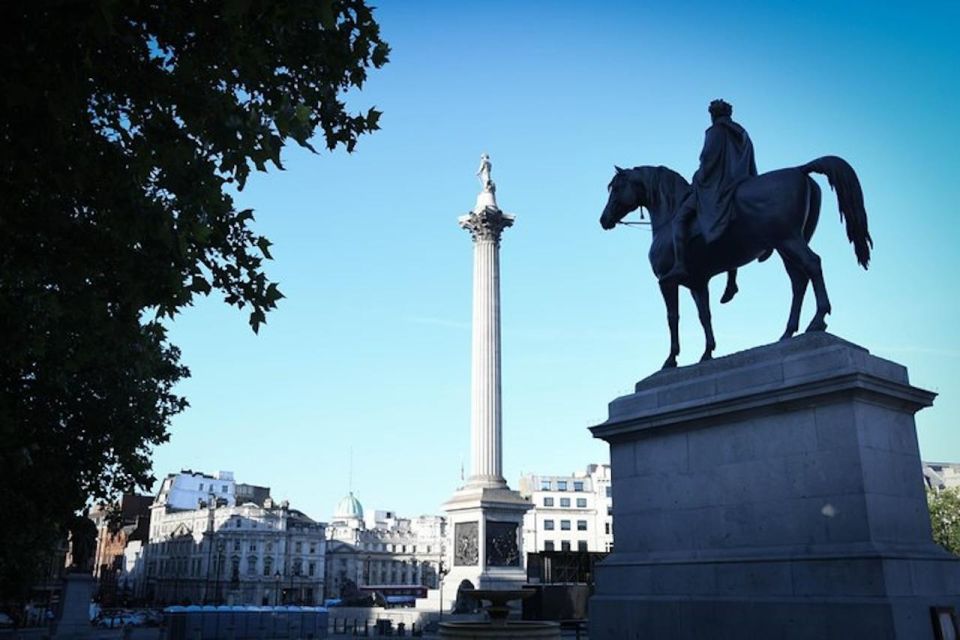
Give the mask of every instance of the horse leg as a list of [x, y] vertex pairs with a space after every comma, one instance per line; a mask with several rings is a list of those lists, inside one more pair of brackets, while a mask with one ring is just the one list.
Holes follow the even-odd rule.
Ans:
[[781, 252], [788, 259], [799, 265], [805, 274], [812, 282], [817, 304], [817, 310], [806, 330], [808, 332], [825, 331], [827, 327], [824, 317], [831, 312], [831, 308], [822, 273], [820, 257], [800, 238], [791, 238], [783, 243], [779, 248]]
[[781, 258], [791, 281], [792, 291], [792, 300], [790, 312], [787, 325], [784, 333], [780, 339], [782, 341], [790, 338], [798, 331], [799, 325], [799, 318], [803, 300], [809, 280], [804, 271], [795, 263], [790, 260], [781, 252]]
[[725, 289], [720, 300], [721, 304], [725, 304], [732, 300], [733, 298], [739, 290], [736, 282], [737, 270], [732, 268], [731, 270], [727, 271], [727, 281]]
[[670, 353], [662, 368], [672, 368], [677, 366], [676, 357], [680, 351], [678, 332], [679, 311], [678, 290], [677, 284], [660, 283], [660, 288], [667, 310], [667, 316], [671, 339]]
[[697, 307], [699, 318], [705, 334], [706, 342], [705, 350], [700, 360], [702, 362], [712, 359], [712, 352], [716, 347], [715, 339], [712, 328], [711, 314], [709, 304], [709, 290], [706, 282], [702, 282], [690, 288], [691, 294]]

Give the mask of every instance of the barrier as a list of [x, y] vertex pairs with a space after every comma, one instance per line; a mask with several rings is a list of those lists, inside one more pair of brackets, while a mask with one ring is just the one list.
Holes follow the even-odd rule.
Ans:
[[203, 606], [169, 607], [164, 611], [164, 637], [168, 640], [254, 640], [320, 639], [326, 638], [329, 619], [328, 610], [320, 607], [303, 607]]

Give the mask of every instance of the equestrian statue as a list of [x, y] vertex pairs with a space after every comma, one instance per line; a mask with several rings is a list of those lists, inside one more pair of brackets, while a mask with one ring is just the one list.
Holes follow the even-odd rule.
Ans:
[[679, 311], [678, 292], [681, 285], [689, 288], [705, 333], [706, 345], [701, 361], [710, 360], [716, 345], [711, 322], [708, 285], [710, 278], [724, 271], [727, 275], [727, 286], [720, 302], [728, 302], [737, 292], [736, 269], [755, 260], [764, 261], [775, 251], [780, 255], [791, 282], [793, 295], [787, 326], [780, 340], [788, 339], [798, 331], [801, 306], [808, 284], [812, 282], [816, 300], [816, 312], [806, 331], [826, 331], [825, 317], [831, 310], [818, 255], [808, 247], [820, 214], [821, 190], [809, 173], [824, 174], [837, 195], [840, 213], [859, 265], [867, 269], [873, 244], [869, 233], [861, 186], [853, 167], [837, 156], [825, 156], [798, 166], [757, 175], [753, 146], [745, 128], [732, 120], [732, 106], [721, 99], [712, 101], [709, 110], [713, 124], [707, 129], [699, 166], [691, 185], [677, 172], [662, 166], [642, 166], [631, 169], [617, 169], [608, 187], [609, 197], [599, 222], [604, 229], [612, 229], [629, 213], [641, 207], [649, 212], [653, 237], [648, 257], [665, 302], [671, 338], [670, 354], [662, 367], [675, 367], [680, 349], [678, 334]]

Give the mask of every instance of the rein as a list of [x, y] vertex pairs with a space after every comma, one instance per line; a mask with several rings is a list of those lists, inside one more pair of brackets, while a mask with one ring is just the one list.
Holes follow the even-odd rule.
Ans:
[[[641, 221], [618, 221], [617, 224], [627, 226], [635, 226], [633, 227], [646, 226], [652, 228], [652, 221], [642, 219]], [[641, 218], [645, 218], [641, 206], [640, 210], [640, 214]]]

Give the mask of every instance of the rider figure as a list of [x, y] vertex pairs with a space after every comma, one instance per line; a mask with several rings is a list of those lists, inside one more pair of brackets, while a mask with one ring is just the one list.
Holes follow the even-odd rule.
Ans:
[[[729, 103], [719, 99], [711, 102], [708, 109], [713, 123], [706, 131], [704, 146], [700, 158], [700, 167], [694, 175], [692, 189], [679, 206], [673, 220], [673, 234], [675, 255], [674, 266], [659, 279], [663, 283], [676, 282], [688, 277], [685, 258], [687, 241], [695, 212], [700, 225], [700, 229], [706, 243], [714, 241], [723, 233], [734, 216], [733, 197], [737, 186], [744, 180], [757, 174], [752, 143], [745, 129], [731, 119], [733, 108]], [[736, 292], [735, 277], [736, 272], [732, 269], [722, 303], [726, 302]]]

